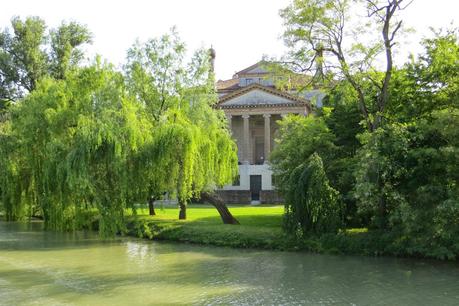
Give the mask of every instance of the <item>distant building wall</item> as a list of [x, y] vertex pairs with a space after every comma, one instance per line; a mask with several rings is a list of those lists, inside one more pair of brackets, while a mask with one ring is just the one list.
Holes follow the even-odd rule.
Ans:
[[284, 203], [284, 200], [283, 199], [276, 190], [261, 190], [260, 195], [260, 199], [262, 204], [279, 204]]
[[239, 165], [239, 173], [240, 177], [239, 182], [239, 186], [234, 186], [228, 185], [223, 187], [223, 190], [250, 190], [250, 175], [262, 175], [262, 190], [273, 190], [272, 181], [272, 172], [267, 164], [262, 165]]
[[217, 190], [216, 192], [222, 199], [226, 204], [247, 204], [251, 203], [251, 192], [248, 190]]

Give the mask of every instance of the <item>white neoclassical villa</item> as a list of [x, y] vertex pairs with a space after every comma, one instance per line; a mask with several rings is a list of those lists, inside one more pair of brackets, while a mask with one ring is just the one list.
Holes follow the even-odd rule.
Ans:
[[282, 201], [277, 194], [272, 178], [272, 172], [267, 161], [270, 153], [275, 144], [274, 140], [278, 126], [277, 121], [287, 114], [296, 114], [306, 116], [312, 112], [311, 102], [312, 96], [316, 101], [316, 105], [320, 106], [323, 95], [320, 91], [315, 90], [299, 94], [293, 91], [287, 92], [276, 89], [264, 62], [260, 62], [236, 73], [231, 80], [219, 80], [216, 85], [219, 96], [217, 107], [223, 110], [227, 116], [229, 125], [238, 148], [239, 170], [239, 178], [234, 181], [232, 185], [228, 185], [218, 191], [221, 197], [228, 203], [274, 203]]

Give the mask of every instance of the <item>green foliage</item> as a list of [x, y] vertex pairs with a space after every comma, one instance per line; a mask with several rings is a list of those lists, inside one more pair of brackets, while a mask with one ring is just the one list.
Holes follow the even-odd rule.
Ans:
[[69, 70], [77, 66], [83, 58], [83, 54], [79, 47], [91, 41], [91, 35], [86, 27], [74, 22], [68, 24], [64, 23], [56, 29], [52, 29], [47, 34], [45, 21], [37, 17], [27, 17], [23, 22], [18, 16], [11, 19], [12, 33], [6, 28], [0, 34], [0, 88], [0, 109], [10, 102], [16, 101], [35, 89], [39, 81], [44, 77], [51, 76], [62, 79]]
[[332, 109], [329, 114], [324, 114], [324, 119], [328, 128], [335, 136], [334, 142], [336, 146], [341, 148], [343, 156], [350, 157], [354, 156], [357, 150], [361, 145], [356, 136], [365, 131], [361, 123], [363, 119], [356, 102], [357, 98], [349, 83], [349, 82], [342, 81], [337, 84], [329, 93], [324, 102], [324, 104]]
[[408, 145], [410, 140], [409, 134], [407, 126], [396, 124], [375, 130], [373, 133], [366, 133], [360, 136], [363, 146], [359, 151], [357, 158], [360, 161], [355, 173], [356, 178], [355, 195], [359, 200], [359, 209], [361, 213], [371, 215], [374, 226], [381, 228], [386, 228], [388, 216], [400, 202], [404, 200], [400, 193], [396, 190], [397, 182], [405, 176], [407, 171], [406, 166], [403, 162], [407, 156]]
[[364, 145], [359, 153], [360, 162], [356, 175], [356, 193], [361, 211], [372, 216], [374, 226], [393, 230], [400, 235], [400, 242], [414, 254], [428, 254], [435, 257], [455, 257], [459, 252], [457, 236], [458, 204], [459, 189], [457, 183], [459, 179], [457, 162], [459, 155], [458, 131], [459, 123], [458, 109], [448, 109], [432, 113], [430, 119], [423, 119], [409, 125], [393, 124], [365, 136]]
[[11, 21], [13, 32], [12, 36], [6, 28], [0, 35], [0, 69], [2, 76], [1, 93], [0, 100], [13, 100], [17, 97], [22, 95], [24, 90], [29, 91], [34, 89], [39, 79], [46, 74], [46, 65], [47, 61], [46, 54], [41, 48], [45, 41], [45, 33], [46, 27], [44, 21], [37, 17], [30, 17], [23, 21], [18, 17], [14, 17]]
[[333, 158], [333, 154], [336, 149], [334, 142], [335, 138], [326, 125], [323, 118], [311, 116], [306, 117], [300, 116], [289, 116], [279, 122], [279, 139], [275, 140], [277, 142], [270, 156], [270, 160], [276, 181], [276, 187], [282, 192], [287, 191], [290, 187], [289, 178], [294, 169], [303, 164], [315, 151], [324, 159], [326, 166]]
[[147, 112], [151, 115], [153, 120], [158, 121], [165, 111], [171, 107], [177, 107], [179, 103], [179, 99], [178, 95], [186, 76], [186, 71], [184, 65], [185, 46], [178, 36], [174, 29], [170, 34], [166, 34], [159, 38], [151, 39], [144, 43], [138, 41], [128, 50], [127, 57], [127, 62], [124, 68], [129, 91], [143, 104]]
[[341, 224], [341, 210], [338, 203], [338, 192], [330, 187], [323, 167], [322, 160], [318, 154], [314, 152], [305, 163], [299, 166], [292, 171], [289, 178], [289, 188], [285, 193], [286, 208], [284, 228], [291, 233], [295, 233], [301, 237], [306, 233], [320, 234], [330, 232], [337, 232]]
[[390, 116], [395, 120], [404, 122], [408, 122], [416, 118], [429, 117], [432, 112], [443, 109], [453, 107], [457, 107], [459, 99], [459, 52], [458, 29], [434, 32], [434, 36], [423, 40], [423, 44], [425, 48], [425, 52], [419, 55], [416, 61], [414, 59], [399, 70], [394, 73], [394, 79], [391, 94], [392, 98], [389, 109]]
[[366, 226], [365, 222], [357, 212], [356, 202], [353, 193], [355, 182], [355, 178], [353, 172], [359, 161], [356, 157], [356, 152], [361, 146], [357, 136], [365, 131], [362, 122], [363, 118], [356, 103], [356, 96], [349, 83], [343, 81], [336, 84], [335, 88], [329, 92], [324, 104], [331, 108], [324, 107], [322, 112], [326, 125], [335, 136], [334, 143], [336, 147], [333, 160], [326, 162], [325, 167], [327, 167], [327, 176], [330, 180], [331, 186], [339, 191], [344, 205], [344, 219], [346, 226], [354, 226], [352, 227]]
[[[162, 210], [155, 216], [142, 215], [142, 211], [137, 216], [127, 217], [128, 234], [139, 237], [156, 240], [163, 240], [241, 248], [257, 248], [275, 250], [287, 250], [291, 251], [306, 250], [312, 252], [335, 254], [354, 254], [370, 256], [405, 256], [444, 259], [454, 260], [454, 257], [447, 257], [440, 248], [420, 249], [414, 253], [415, 242], [410, 245], [400, 239], [395, 232], [369, 230], [362, 228], [357, 228], [341, 230], [337, 233], [330, 233], [319, 235], [305, 235], [300, 239], [287, 235], [281, 231], [281, 227], [283, 210], [281, 206], [259, 206], [255, 207], [241, 206], [230, 206], [229, 208], [234, 216], [241, 222], [241, 226], [222, 225], [217, 212], [211, 207], [203, 205], [192, 205], [188, 210], [190, 220], [184, 221], [176, 221], [177, 208], [168, 207]], [[143, 214], [148, 214], [146, 209]]]
[[[14, 149], [6, 154], [4, 162], [18, 172], [11, 172], [7, 179], [11, 180], [16, 178], [19, 180], [12, 189], [5, 188], [5, 197], [10, 199], [12, 190], [18, 189], [18, 196], [12, 204], [14, 208], [28, 205], [31, 213], [35, 207], [39, 208], [48, 228], [60, 230], [77, 229], [82, 210], [95, 207], [101, 215], [101, 232], [110, 235], [120, 230], [121, 223], [113, 221], [122, 217], [122, 212], [126, 205], [124, 195], [130, 187], [123, 180], [127, 156], [143, 142], [144, 128], [136, 113], [137, 109], [133, 101], [123, 94], [123, 78], [109, 67], [95, 66], [80, 70], [68, 76], [68, 81], [43, 80], [31, 94], [11, 109], [11, 126], [10, 137], [17, 139]], [[16, 219], [20, 216], [11, 215], [11, 219]], [[7, 217], [10, 210], [6, 207]]]
[[276, 181], [276, 188], [284, 193], [291, 188], [290, 176], [293, 171], [302, 164], [316, 151], [324, 161], [324, 167], [331, 186], [340, 192], [339, 200], [342, 201], [344, 211], [343, 213], [346, 224], [356, 226], [362, 225], [357, 215], [355, 202], [352, 192], [354, 185], [353, 169], [356, 163], [354, 156], [359, 145], [356, 134], [363, 129], [359, 126], [360, 117], [359, 112], [355, 113], [355, 104], [344, 104], [343, 99], [337, 100], [338, 93], [329, 99], [328, 104], [336, 106], [332, 109], [324, 107], [321, 116], [312, 116], [306, 117], [290, 116], [280, 122], [279, 138], [270, 158], [271, 164]]
[[172, 33], [156, 39], [152, 39], [143, 44], [137, 42], [128, 52], [128, 62], [125, 67], [126, 82], [128, 90], [136, 99], [153, 125], [152, 139], [136, 158], [137, 167], [145, 181], [143, 193], [146, 198], [153, 195], [157, 198], [165, 192], [177, 195], [180, 203], [185, 204], [193, 197], [199, 197], [202, 191], [211, 190], [232, 180], [237, 173], [237, 162], [236, 147], [225, 124], [223, 113], [212, 108], [217, 99], [214, 86], [214, 79], [210, 70], [208, 51], [199, 49], [192, 57], [190, 63], [184, 63], [185, 47], [174, 30]]
[[[296, 230], [300, 236], [308, 232], [317, 233], [336, 231], [340, 224], [341, 212], [338, 203], [338, 192], [329, 186], [328, 177], [324, 174], [329, 172], [334, 176], [335, 165], [333, 161], [336, 156], [337, 148], [334, 144], [335, 138], [326, 125], [323, 117], [288, 116], [280, 122], [279, 138], [275, 147], [270, 156], [271, 167], [276, 181], [276, 187], [286, 199], [285, 229], [293, 234]], [[321, 156], [328, 167], [324, 170]]]
[[454, 258], [458, 255], [457, 225], [457, 199], [459, 195], [458, 182], [458, 133], [459, 128], [457, 96], [457, 61], [459, 57], [457, 37], [454, 31], [449, 31], [445, 34], [438, 32], [434, 38], [423, 41], [427, 52], [398, 72], [397, 71], [392, 93], [391, 116], [394, 123], [387, 125], [373, 133], [362, 136], [363, 146], [359, 151], [358, 158], [361, 162], [357, 168], [355, 192], [358, 202], [359, 210], [371, 217], [373, 226], [393, 230], [396, 234], [398, 243], [412, 254], [425, 254], [439, 258]]
[[[181, 66], [183, 71], [178, 80], [172, 72], [165, 75], [160, 83], [154, 83], [148, 90], [162, 95], [149, 94], [153, 100], [149, 102], [140, 98], [135, 86], [111, 66], [97, 63], [85, 68], [71, 67], [82, 55], [75, 47], [89, 38], [88, 32], [76, 24], [62, 25], [58, 32], [53, 32], [53, 51], [59, 65], [54, 66], [52, 77], [43, 77], [26, 97], [11, 106], [8, 119], [0, 124], [0, 158], [1, 172], [0, 185], [1, 199], [7, 220], [18, 220], [37, 215], [43, 218], [48, 229], [73, 230], [87, 226], [88, 211], [95, 212], [99, 231], [104, 236], [111, 236], [125, 230], [124, 216], [127, 209], [135, 210], [133, 204], [167, 192], [174, 194], [184, 203], [204, 190], [211, 190], [232, 180], [237, 172], [237, 159], [235, 145], [227, 129], [223, 114], [211, 108], [216, 99], [213, 87], [213, 75], [209, 73], [207, 53], [203, 50], [197, 52], [188, 66], [181, 62], [182, 55], [166, 41], [157, 40], [161, 65], [144, 64], [142, 69], [152, 75], [158, 75], [163, 68], [174, 69]], [[164, 58], [177, 58], [173, 68]], [[163, 98], [171, 102], [158, 111]], [[159, 116], [153, 121], [155, 111]], [[165, 90], [154, 86], [164, 86]]]
[[[345, 80], [354, 94], [367, 130], [371, 131], [379, 126], [385, 120], [389, 96], [390, 83], [393, 70], [393, 49], [396, 44], [397, 33], [401, 31], [404, 26], [397, 19], [403, 0], [384, 1], [318, 0], [293, 0], [285, 9], [281, 10], [280, 14], [284, 21], [285, 30], [283, 34], [284, 41], [289, 49], [289, 58], [287, 62], [290, 67], [302, 73], [306, 71], [313, 75], [312, 82], [319, 86], [332, 88], [338, 80]], [[380, 70], [381, 65], [385, 66], [385, 71]], [[365, 11], [366, 19], [360, 16]]]
[[50, 60], [51, 58], [51, 64], [49, 69], [53, 77], [57, 79], [64, 79], [69, 70], [77, 66], [84, 58], [84, 52], [78, 47], [91, 42], [92, 35], [86, 27], [74, 22], [67, 23], [63, 22], [58, 28], [50, 31], [51, 49]]
[[[279, 144], [273, 153], [272, 163], [281, 191], [285, 192], [290, 186], [294, 192], [301, 193], [295, 185], [303, 168], [298, 166], [306, 160], [313, 151], [310, 140], [315, 137], [330, 185], [339, 191], [345, 206], [345, 221], [347, 225], [369, 226], [372, 237], [380, 242], [377, 253], [384, 253], [454, 259], [458, 256], [458, 173], [458, 89], [459, 47], [457, 29], [434, 32], [434, 37], [422, 40], [426, 51], [398, 70], [389, 65], [385, 74], [373, 68], [371, 62], [380, 51], [370, 46], [355, 44], [346, 49], [339, 50], [343, 36], [333, 34], [345, 34], [340, 27], [336, 27], [349, 12], [348, 1], [295, 1], [281, 13], [286, 25], [285, 37], [295, 64], [301, 66], [315, 60], [318, 67], [327, 68], [327, 59], [334, 54], [339, 62], [338, 72], [342, 73], [341, 78], [336, 73], [328, 85], [332, 85], [323, 109], [317, 112], [325, 128], [314, 132], [311, 126], [305, 125], [303, 130], [290, 123], [290, 128], [281, 127]], [[327, 139], [333, 145], [323, 152], [320, 139], [325, 140], [323, 130], [333, 137]], [[380, 10], [371, 14], [384, 20]], [[360, 55], [369, 55], [362, 61], [358, 60]], [[383, 2], [374, 2], [374, 9]], [[332, 241], [340, 243], [334, 235]], [[294, 173], [297, 177], [289, 181]], [[356, 28], [357, 33], [362, 29]]]

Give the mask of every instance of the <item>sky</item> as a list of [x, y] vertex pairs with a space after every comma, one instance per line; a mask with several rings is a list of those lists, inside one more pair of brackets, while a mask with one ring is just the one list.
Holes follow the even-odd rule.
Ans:
[[[99, 0], [0, 0], [0, 28], [9, 27], [11, 18], [16, 15], [24, 18], [28, 16], [38, 16], [45, 20], [49, 27], [56, 27], [63, 21], [76, 21], [86, 25], [93, 34], [93, 44], [88, 49], [88, 54], [92, 56], [98, 54], [116, 65], [120, 65], [125, 61], [126, 51], [138, 38], [142, 41], [165, 34], [171, 27], [176, 26], [181, 38], [186, 44], [189, 52], [201, 47], [213, 47], [216, 51], [216, 61], [215, 66], [217, 79], [227, 79], [237, 72], [261, 60], [263, 56], [280, 57], [287, 51], [280, 37], [284, 29], [278, 11], [288, 5], [289, 0], [233, 0], [229, 1], [217, 0]], [[421, 50], [418, 43], [421, 37], [429, 34], [429, 27], [446, 27], [454, 21], [454, 26], [459, 26], [459, 0], [416, 0], [402, 13], [405, 25], [413, 28], [417, 31], [409, 35], [401, 51], [401, 57], [405, 59], [408, 53], [417, 53]]]

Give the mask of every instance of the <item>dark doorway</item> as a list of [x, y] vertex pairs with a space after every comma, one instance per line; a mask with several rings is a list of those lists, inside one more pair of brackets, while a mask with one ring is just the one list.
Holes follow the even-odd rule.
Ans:
[[260, 201], [260, 193], [262, 185], [262, 176], [260, 175], [250, 175], [250, 182], [251, 200], [254, 201]]

